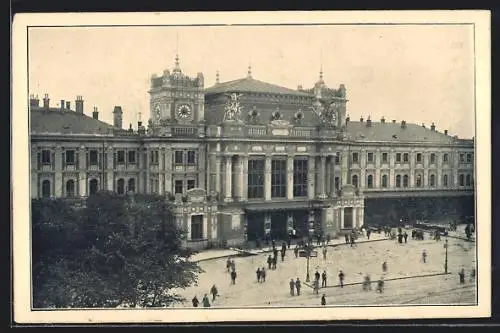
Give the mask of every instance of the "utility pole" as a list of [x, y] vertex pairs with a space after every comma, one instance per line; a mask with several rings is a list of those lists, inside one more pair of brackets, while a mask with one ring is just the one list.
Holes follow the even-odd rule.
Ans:
[[445, 242], [444, 246], [445, 250], [445, 264], [444, 262], [445, 274], [449, 273], [448, 272], [448, 239], [446, 239]]

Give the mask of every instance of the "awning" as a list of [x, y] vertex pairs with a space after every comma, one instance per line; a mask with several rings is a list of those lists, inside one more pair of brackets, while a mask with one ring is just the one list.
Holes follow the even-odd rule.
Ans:
[[299, 201], [301, 202], [287, 201], [282, 202], [274, 202], [252, 203], [247, 203], [244, 208], [246, 211], [251, 212], [277, 211], [286, 211], [293, 210], [306, 209], [321, 208], [326, 206], [325, 204], [317, 202]]

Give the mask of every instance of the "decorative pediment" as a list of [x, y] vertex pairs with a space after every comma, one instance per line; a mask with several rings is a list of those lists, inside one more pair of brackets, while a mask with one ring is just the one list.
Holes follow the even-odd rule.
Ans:
[[356, 196], [356, 187], [355, 187], [351, 184], [344, 184], [342, 187], [341, 192], [341, 196], [344, 197], [351, 197]]
[[188, 201], [193, 202], [201, 202], [205, 201], [206, 195], [207, 195], [206, 190], [199, 188], [194, 188], [187, 191], [187, 195]]

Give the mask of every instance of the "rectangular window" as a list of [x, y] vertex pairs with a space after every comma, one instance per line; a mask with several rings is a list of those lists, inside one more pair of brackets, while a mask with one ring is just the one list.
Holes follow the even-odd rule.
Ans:
[[340, 164], [340, 154], [338, 151], [335, 156], [335, 164], [338, 165]]
[[448, 163], [449, 159], [449, 155], [446, 153], [444, 154], [443, 155], [443, 163]]
[[75, 151], [73, 150], [66, 150], [65, 153], [65, 163], [68, 165], [74, 165], [75, 163]]
[[203, 215], [193, 215], [191, 218], [191, 240], [198, 240], [203, 239]]
[[51, 151], [49, 150], [42, 150], [42, 163], [45, 164], [50, 164], [51, 162]]
[[125, 162], [125, 151], [121, 150], [117, 152], [117, 164], [124, 164]]
[[287, 177], [286, 160], [271, 160], [271, 197], [286, 197], [286, 189]]
[[408, 163], [409, 159], [409, 157], [408, 153], [404, 153], [403, 156], [403, 161], [404, 163]]
[[464, 154], [460, 154], [459, 157], [459, 159], [460, 163], [464, 163], [465, 161], [465, 155]]
[[89, 153], [89, 164], [92, 165], [97, 165], [98, 163], [98, 151], [96, 150], [91, 150]]
[[422, 155], [421, 153], [417, 153], [416, 157], [416, 161], [417, 163], [421, 163], [422, 161]]
[[308, 184], [308, 161], [300, 159], [294, 159], [293, 164], [293, 193], [294, 197], [304, 197], [308, 195], [308, 190], [307, 192]]
[[433, 164], [435, 163], [436, 156], [435, 153], [431, 153], [430, 156], [430, 163]]
[[177, 164], [183, 164], [183, 151], [175, 151], [174, 158], [174, 163]]
[[396, 153], [396, 162], [399, 163], [401, 162], [401, 153]]
[[181, 180], [176, 180], [175, 183], [175, 194], [182, 194], [183, 192], [183, 181]]
[[373, 153], [371, 152], [370, 151], [367, 155], [367, 162], [369, 163], [373, 163], [374, 161], [373, 157]]
[[248, 160], [248, 185], [247, 194], [249, 199], [264, 198], [264, 176], [265, 160]]
[[335, 177], [334, 179], [335, 183], [335, 190], [337, 190], [337, 192], [340, 188], [340, 179], [339, 177]]
[[195, 180], [189, 179], [191, 180], [187, 180], [187, 190], [189, 190], [195, 188]]
[[187, 163], [190, 164], [195, 164], [196, 162], [196, 152], [191, 150], [187, 152]]
[[128, 163], [131, 164], [135, 164], [136, 162], [136, 156], [135, 151], [128, 151]]
[[382, 161], [383, 163], [387, 163], [388, 161], [388, 153], [382, 153]]
[[467, 154], [466, 159], [467, 157], [467, 163], [471, 163], [472, 161], [472, 154]]
[[352, 156], [352, 163], [358, 163], [358, 153], [353, 153]]
[[150, 153], [150, 164], [159, 164], [159, 151], [157, 150], [152, 150]]

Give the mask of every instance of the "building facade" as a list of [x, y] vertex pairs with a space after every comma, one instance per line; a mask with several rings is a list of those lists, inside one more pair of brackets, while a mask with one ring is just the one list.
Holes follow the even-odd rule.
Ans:
[[[152, 75], [150, 89], [150, 118], [146, 126], [139, 122], [136, 130], [122, 128], [122, 107], [116, 106], [113, 111], [114, 124], [108, 124], [99, 120], [99, 112], [95, 107], [91, 117], [84, 114], [83, 97], [77, 96], [73, 111], [69, 102], [61, 101], [60, 107], [51, 107], [48, 95], [44, 97], [42, 106], [37, 97], [30, 96], [31, 134], [31, 197], [85, 197], [103, 189], [123, 194], [131, 192], [160, 194], [173, 203], [173, 213], [178, 224], [186, 233], [187, 246], [202, 247], [211, 243], [237, 245], [270, 235], [274, 238], [283, 238], [293, 229], [298, 236], [316, 233], [335, 235], [367, 223], [381, 223], [380, 219], [412, 219], [401, 211], [374, 217], [366, 207], [368, 202], [399, 200], [401, 207], [409, 206], [401, 199], [452, 202], [457, 215], [471, 214], [460, 212], [464, 200], [473, 207], [474, 193], [474, 143], [437, 130], [434, 124], [429, 127], [394, 120], [350, 119], [347, 113], [347, 90], [343, 84], [334, 89], [327, 86], [321, 76], [311, 89], [290, 89], [253, 79], [250, 67], [247, 77], [229, 82], [217, 82], [205, 89], [203, 73], [190, 77], [182, 73], [177, 56], [173, 71], [165, 70], [161, 76]], [[419, 203], [415, 211], [418, 218]]]

